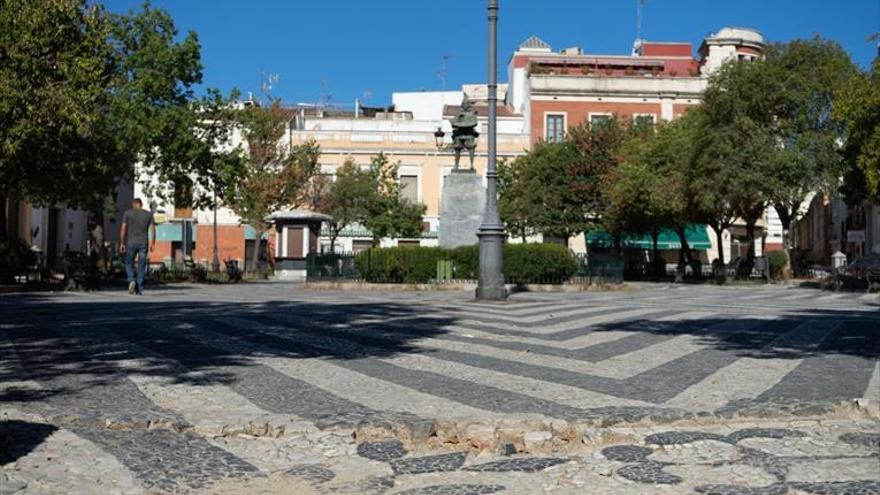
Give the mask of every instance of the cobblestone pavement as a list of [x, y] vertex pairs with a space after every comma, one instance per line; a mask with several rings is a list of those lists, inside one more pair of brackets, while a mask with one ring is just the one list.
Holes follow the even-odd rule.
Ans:
[[743, 288], [645, 285], [629, 291], [517, 294], [504, 304], [477, 304], [464, 292], [377, 292], [306, 291], [292, 285], [268, 283], [202, 287], [166, 286], [136, 298], [120, 292], [0, 295], [0, 494], [121, 493], [485, 494], [510, 493], [880, 494], [880, 295], [832, 292], [778, 286]]

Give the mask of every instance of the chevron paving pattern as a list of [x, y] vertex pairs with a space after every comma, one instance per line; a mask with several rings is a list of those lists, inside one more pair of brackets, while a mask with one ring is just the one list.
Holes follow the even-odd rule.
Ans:
[[[36, 414], [92, 443], [123, 463], [143, 484], [159, 491], [194, 490], [218, 479], [245, 476], [261, 468], [195, 433], [201, 424], [247, 423], [250, 419], [286, 417], [322, 428], [341, 425], [457, 418], [493, 420], [511, 418], [624, 421], [657, 414], [670, 417], [750, 411], [826, 407], [859, 398], [880, 399], [880, 298], [876, 295], [823, 292], [809, 289], [646, 286], [637, 291], [566, 294], [520, 294], [501, 304], [477, 304], [461, 293], [304, 292], [284, 284], [156, 290], [139, 299], [116, 292], [2, 297], [0, 307], [0, 408]], [[177, 436], [150, 426], [160, 423], [186, 433]], [[183, 461], [193, 455], [202, 460], [195, 466]]]

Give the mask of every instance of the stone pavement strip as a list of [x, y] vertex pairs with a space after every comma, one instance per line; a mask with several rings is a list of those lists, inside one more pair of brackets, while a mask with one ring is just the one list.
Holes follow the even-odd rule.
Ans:
[[0, 295], [0, 494], [292, 493], [297, 494], [680, 494], [880, 494], [880, 297], [774, 286], [750, 288], [645, 285], [628, 292], [517, 294], [504, 304], [478, 304], [463, 292], [379, 292], [307, 291], [290, 284], [254, 283], [235, 286], [167, 286], [135, 298], [121, 292]]

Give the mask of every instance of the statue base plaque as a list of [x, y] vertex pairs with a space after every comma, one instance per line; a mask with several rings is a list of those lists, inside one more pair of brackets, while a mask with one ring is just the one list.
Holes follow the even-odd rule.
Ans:
[[486, 190], [482, 180], [482, 176], [470, 169], [454, 171], [445, 177], [442, 190], [438, 237], [439, 246], [443, 248], [453, 248], [461, 246], [478, 244], [477, 231], [482, 222], [486, 200]]

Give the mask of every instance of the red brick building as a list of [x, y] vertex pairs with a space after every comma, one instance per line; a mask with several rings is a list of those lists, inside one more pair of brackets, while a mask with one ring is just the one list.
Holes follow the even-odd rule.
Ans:
[[640, 119], [653, 123], [676, 118], [699, 103], [710, 73], [731, 57], [751, 59], [761, 55], [764, 44], [763, 37], [754, 30], [740, 28], [725, 28], [703, 41], [696, 56], [690, 42], [666, 42], [636, 41], [631, 55], [586, 54], [580, 47], [573, 47], [554, 52], [546, 42], [534, 36], [525, 41], [511, 57], [508, 66], [509, 87], [507, 104], [516, 112], [525, 116], [532, 141], [561, 139], [567, 129], [586, 121], [596, 121], [613, 117]]

